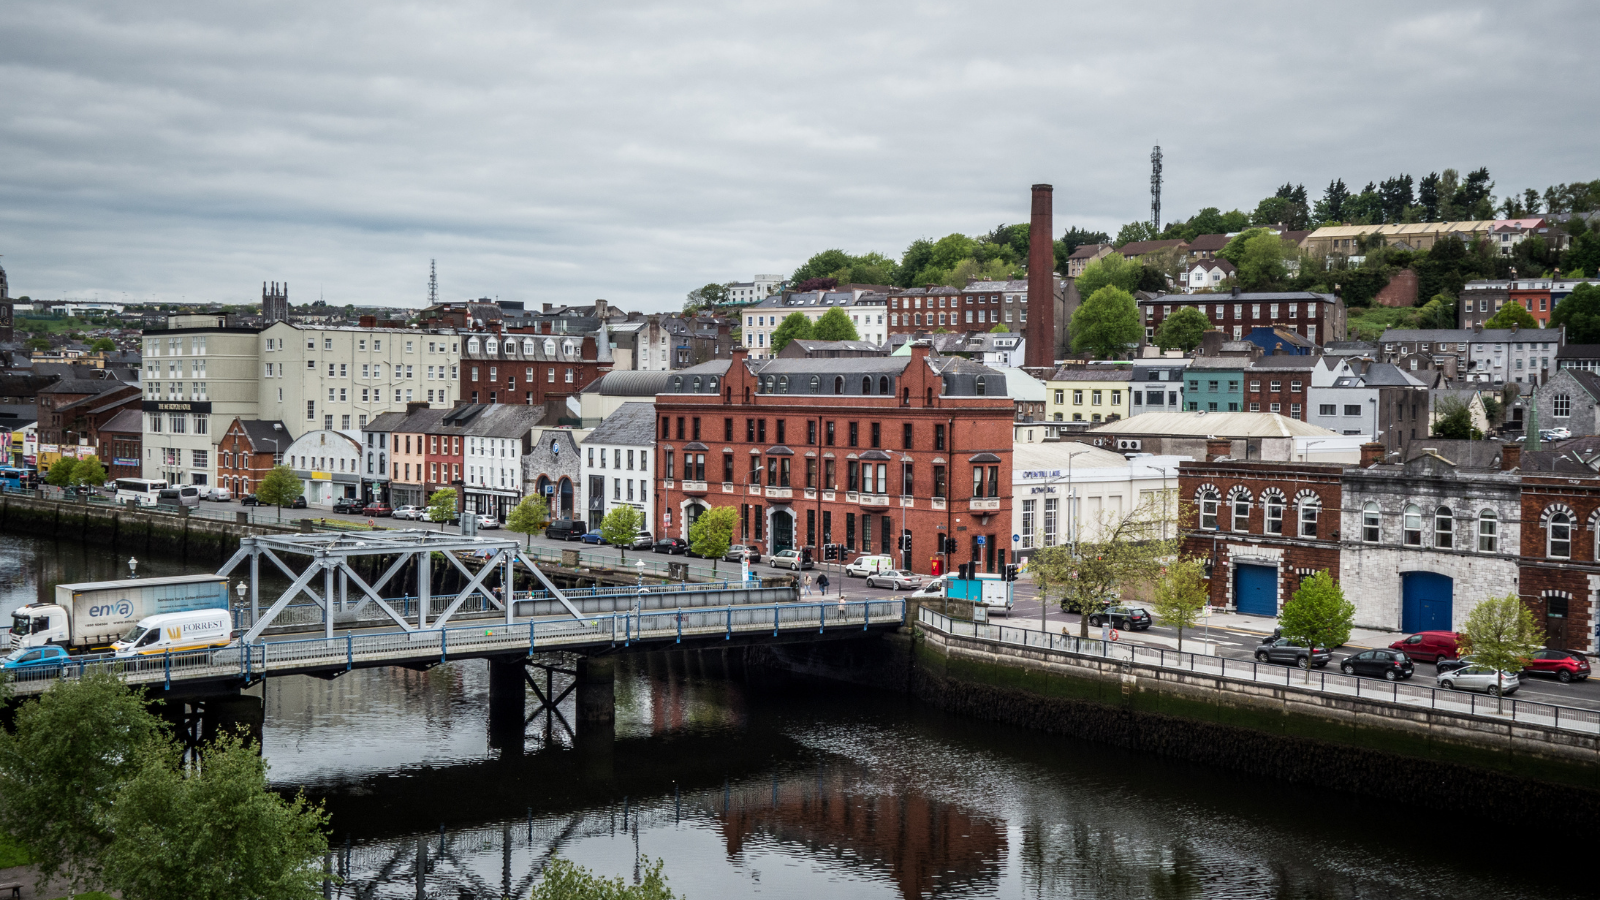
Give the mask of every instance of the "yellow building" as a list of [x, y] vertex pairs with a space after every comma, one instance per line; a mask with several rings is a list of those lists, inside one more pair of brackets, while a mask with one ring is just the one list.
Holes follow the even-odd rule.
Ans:
[[1045, 413], [1048, 421], [1099, 423], [1128, 417], [1130, 413], [1130, 391], [1133, 375], [1131, 366], [1125, 365], [1078, 365], [1058, 367], [1047, 381]]
[[1320, 227], [1305, 237], [1299, 245], [1302, 250], [1317, 255], [1325, 256], [1330, 254], [1357, 255], [1361, 253], [1358, 242], [1361, 238], [1382, 235], [1389, 246], [1404, 243], [1413, 250], [1427, 251], [1440, 239], [1448, 235], [1456, 235], [1464, 241], [1489, 237], [1496, 223], [1492, 220], [1472, 221], [1403, 223], [1378, 225], [1345, 225]]

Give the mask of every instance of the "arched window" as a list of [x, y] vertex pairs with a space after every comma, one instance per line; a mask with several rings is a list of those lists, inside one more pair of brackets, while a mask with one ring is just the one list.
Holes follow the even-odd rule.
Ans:
[[702, 385], [702, 377], [697, 375], [692, 378], [691, 385], [692, 391], [697, 393], [700, 392]]
[[1317, 526], [1320, 507], [1320, 502], [1317, 498], [1311, 497], [1302, 500], [1299, 509], [1299, 537], [1317, 538]]
[[779, 376], [777, 381], [778, 393], [786, 394], [788, 391], [789, 380], [787, 375]]
[[985, 377], [981, 375], [976, 377], [975, 386], [976, 395], [981, 396], [985, 396]]
[[715, 393], [718, 389], [718, 377], [713, 375], [714, 376], [708, 376], [707, 380], [708, 392]]
[[878, 393], [881, 395], [890, 395], [889, 379], [885, 376], [880, 376], [878, 383]]
[[683, 385], [683, 378], [680, 376], [674, 376], [672, 380], [673, 393], [681, 393]]
[[1238, 532], [1249, 532], [1249, 514], [1251, 503], [1249, 495], [1241, 490], [1232, 497], [1232, 530]]
[[872, 386], [870, 377], [864, 377], [862, 380], [861, 393], [863, 396], [870, 395]]
[[1285, 505], [1283, 495], [1275, 493], [1271, 493], [1265, 499], [1265, 527], [1266, 533], [1279, 535], [1283, 534], [1283, 517]]
[[1440, 506], [1435, 513], [1435, 547], [1443, 549], [1453, 548], [1453, 513], [1448, 507]]
[[833, 393], [837, 395], [842, 395], [844, 392], [844, 378], [841, 376], [836, 376], [834, 382], [834, 389]]
[[809, 385], [811, 394], [816, 394], [820, 393], [820, 376], [814, 375], [810, 379]]
[[1379, 543], [1381, 539], [1381, 516], [1379, 504], [1375, 502], [1367, 502], [1363, 508], [1362, 541], [1368, 543]]
[[1420, 508], [1414, 504], [1410, 504], [1405, 507], [1403, 514], [1403, 541], [1406, 546], [1420, 546], [1422, 541], [1422, 518]]
[[1478, 552], [1497, 553], [1497, 515], [1493, 509], [1484, 509], [1479, 512], [1478, 529]]
[[1217, 518], [1219, 499], [1216, 493], [1211, 491], [1201, 493], [1200, 500], [1200, 527], [1204, 530], [1218, 530]]
[[1571, 558], [1571, 520], [1565, 512], [1558, 512], [1551, 516], [1549, 520], [1548, 547], [1547, 556], [1551, 558]]
[[1571, 399], [1570, 395], [1563, 393], [1559, 393], [1554, 396], [1552, 406], [1553, 416], [1556, 418], [1566, 418], [1570, 417], [1571, 411]]

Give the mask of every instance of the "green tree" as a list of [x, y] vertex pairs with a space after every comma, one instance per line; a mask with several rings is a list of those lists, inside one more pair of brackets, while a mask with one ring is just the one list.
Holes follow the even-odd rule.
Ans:
[[1122, 226], [1113, 242], [1119, 248], [1129, 243], [1156, 240], [1157, 234], [1149, 221], [1135, 221]]
[[1446, 293], [1439, 293], [1432, 298], [1418, 310], [1418, 327], [1425, 329], [1455, 329], [1458, 323], [1456, 298]]
[[[1331, 649], [1341, 646], [1349, 639], [1356, 607], [1344, 598], [1341, 588], [1325, 569], [1303, 580], [1291, 599], [1286, 602], [1279, 617], [1279, 626], [1284, 637], [1312, 648], [1320, 646]], [[1305, 680], [1309, 682], [1310, 666], [1307, 659]]]
[[825, 341], [860, 340], [855, 326], [841, 307], [832, 307], [819, 318], [812, 329], [812, 339]]
[[711, 283], [694, 290], [687, 295], [683, 308], [684, 313], [691, 314], [711, 309], [727, 303], [729, 299], [729, 290], [727, 285]]
[[1087, 638], [1089, 617], [1104, 610], [1114, 601], [1147, 588], [1159, 572], [1162, 562], [1176, 554], [1176, 540], [1169, 525], [1171, 511], [1166, 498], [1151, 494], [1126, 514], [1107, 509], [1085, 529], [1081, 523], [1068, 522], [1073, 534], [1083, 530], [1094, 537], [1090, 540], [1079, 540], [1064, 583], [1063, 609], [1081, 612], [1080, 637]]
[[1098, 358], [1117, 358], [1138, 342], [1142, 333], [1137, 307], [1131, 294], [1115, 285], [1101, 288], [1087, 298], [1073, 314], [1070, 326], [1073, 352], [1091, 352]]
[[528, 494], [509, 513], [505, 526], [508, 530], [528, 536], [527, 544], [531, 547], [531, 535], [544, 529], [549, 521], [548, 505], [544, 497], [537, 494]]
[[1281, 285], [1288, 277], [1287, 262], [1298, 255], [1295, 246], [1271, 231], [1261, 228], [1252, 228], [1234, 237], [1217, 255], [1233, 263], [1237, 271], [1235, 277], [1241, 288], [1248, 291], [1271, 290]]
[[1178, 559], [1164, 567], [1156, 583], [1151, 608], [1164, 626], [1177, 628], [1178, 649], [1182, 653], [1183, 632], [1194, 627], [1199, 621], [1209, 600], [1208, 582], [1205, 578], [1203, 560], [1191, 557]]
[[1109, 236], [1103, 231], [1092, 231], [1074, 226], [1070, 228], [1064, 233], [1060, 242], [1065, 256], [1070, 256], [1078, 247], [1090, 244], [1101, 244], [1110, 242]]
[[1503, 408], [1500, 400], [1492, 395], [1480, 395], [1484, 406], [1486, 419], [1491, 428], [1497, 428], [1501, 423], [1501, 416]]
[[[1570, 271], [1581, 271], [1595, 275], [1600, 275], [1600, 232], [1587, 230], [1575, 236], [1563, 259], [1564, 268]], [[1580, 222], [1583, 220], [1575, 217], [1573, 222]]]
[[72, 483], [78, 485], [100, 486], [105, 483], [107, 475], [106, 470], [96, 455], [91, 455], [77, 461], [71, 475]]
[[1585, 283], [1579, 285], [1565, 298], [1559, 302], [1551, 315], [1550, 327], [1567, 326], [1567, 342], [1578, 344], [1600, 343], [1600, 285]]
[[[1028, 560], [1027, 569], [1034, 581], [1041, 609], [1041, 631], [1045, 630], [1045, 613], [1052, 589], [1062, 589], [1067, 586], [1075, 566], [1070, 546], [1064, 544], [1038, 548]], [[1065, 607], [1065, 597], [1061, 597], [1062, 602]]]
[[281, 521], [281, 509], [292, 504], [296, 498], [302, 496], [304, 489], [302, 482], [292, 469], [285, 465], [277, 465], [264, 476], [257, 488], [256, 495], [259, 502], [279, 508], [279, 517]]
[[263, 900], [315, 900], [322, 897], [323, 857], [327, 852], [326, 813], [300, 795], [288, 801], [269, 788], [266, 763], [255, 747], [225, 734], [205, 750], [202, 764], [185, 770], [178, 748], [169, 744], [145, 749], [138, 757], [138, 768], [111, 804], [108, 819], [113, 836], [103, 855], [105, 882], [126, 900], [166, 900], [180, 896], [197, 900], [231, 900], [248, 897]]
[[1212, 324], [1202, 312], [1192, 307], [1182, 307], [1164, 320], [1155, 335], [1157, 345], [1164, 350], [1178, 349], [1186, 353], [1193, 351], [1201, 342], [1203, 334], [1212, 328]]
[[917, 280], [924, 270], [929, 267], [933, 254], [933, 242], [925, 238], [912, 241], [902, 256], [895, 282], [899, 287], [915, 287], [924, 283]]
[[598, 528], [605, 543], [618, 547], [620, 556], [624, 561], [626, 548], [634, 541], [643, 526], [643, 516], [635, 507], [618, 505], [612, 508], [604, 517]]
[[457, 517], [457, 493], [454, 488], [441, 488], [433, 493], [428, 499], [428, 504], [426, 510], [427, 521], [439, 523], [443, 532], [444, 524]]
[[771, 335], [771, 349], [773, 354], [779, 353], [790, 341], [799, 339], [803, 340], [812, 338], [814, 330], [811, 320], [805, 313], [797, 311], [789, 314], [777, 327]]
[[1433, 436], [1450, 439], [1477, 440], [1482, 438], [1482, 432], [1474, 427], [1470, 411], [1466, 403], [1453, 397], [1440, 400], [1437, 405], [1432, 430]]
[[119, 789], [137, 772], [139, 750], [163, 738], [163, 722], [146, 710], [143, 700], [118, 678], [104, 673], [90, 673], [79, 679], [59, 680], [36, 701], [18, 707], [13, 731], [0, 731], [0, 826], [35, 857], [41, 885], [60, 876], [77, 888], [99, 887], [101, 858], [113, 835], [106, 819]]
[[1138, 284], [1143, 276], [1143, 266], [1136, 260], [1128, 259], [1115, 252], [1088, 264], [1075, 282], [1080, 297], [1088, 298], [1104, 286], [1114, 286], [1130, 293], [1138, 288]]
[[1508, 301], [1488, 320], [1484, 324], [1485, 329], [1508, 329], [1515, 325], [1523, 329], [1535, 329], [1539, 328], [1539, 323], [1521, 303], [1514, 301]]
[[49, 485], [60, 487], [65, 487], [71, 485], [79, 462], [71, 457], [62, 456], [50, 465], [45, 475], [44, 482]]
[[95, 340], [89, 344], [88, 349], [92, 352], [115, 352], [117, 347], [114, 341], [107, 337], [103, 337]]
[[25, 349], [34, 352], [48, 352], [51, 348], [50, 342], [47, 338], [39, 337], [33, 337], [24, 342]]
[[689, 532], [690, 550], [699, 557], [713, 559], [713, 572], [716, 568], [716, 561], [725, 556], [732, 545], [734, 529], [738, 519], [737, 510], [731, 506], [717, 506], [704, 511], [691, 526]]
[[[1486, 666], [1498, 672], [1495, 695], [1503, 698], [1503, 673], [1521, 671], [1534, 653], [1544, 648], [1545, 634], [1536, 622], [1532, 613], [1514, 593], [1501, 597], [1492, 597], [1475, 604], [1458, 633], [1458, 649], [1463, 656], [1471, 656], [1476, 664]], [[1499, 705], [1503, 712], [1503, 700]]]
[[642, 857], [639, 884], [627, 885], [622, 878], [607, 879], [560, 857], [555, 857], [543, 870], [540, 881], [534, 888], [530, 900], [678, 900], [668, 887], [666, 878], [662, 875], [663, 861]]
[[852, 262], [850, 255], [839, 249], [829, 249], [816, 254], [795, 270], [791, 278], [791, 282], [797, 284], [812, 278], [828, 277], [840, 269], [850, 266]]
[[1010, 333], [1010, 329], [1009, 326], [1003, 323], [998, 323], [989, 330], [990, 333]]

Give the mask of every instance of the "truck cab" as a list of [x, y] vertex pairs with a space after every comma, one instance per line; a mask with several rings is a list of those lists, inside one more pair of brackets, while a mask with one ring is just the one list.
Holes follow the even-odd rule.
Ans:
[[67, 610], [57, 604], [28, 604], [13, 611], [11, 634], [11, 648], [17, 649], [48, 646], [55, 644], [64, 645], [70, 643], [70, 631]]

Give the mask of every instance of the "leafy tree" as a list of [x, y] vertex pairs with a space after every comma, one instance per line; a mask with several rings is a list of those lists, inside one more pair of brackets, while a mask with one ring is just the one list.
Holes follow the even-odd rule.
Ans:
[[1105, 509], [1091, 532], [1098, 539], [1078, 542], [1064, 586], [1063, 609], [1081, 612], [1080, 637], [1088, 638], [1088, 617], [1102, 611], [1119, 598], [1147, 587], [1159, 571], [1162, 561], [1174, 557], [1177, 547], [1168, 525], [1170, 520], [1165, 498], [1151, 494], [1127, 514]]
[[901, 287], [914, 287], [924, 283], [917, 280], [921, 273], [931, 264], [933, 253], [933, 242], [924, 238], [913, 241], [904, 252], [894, 283]]
[[1073, 352], [1091, 352], [1098, 358], [1117, 358], [1140, 339], [1142, 331], [1136, 304], [1131, 294], [1116, 286], [1107, 286], [1099, 289], [1085, 300], [1073, 314], [1070, 326]]
[[98, 486], [105, 484], [107, 475], [106, 470], [96, 455], [90, 455], [76, 462], [71, 474], [72, 484]]
[[71, 457], [61, 457], [50, 465], [46, 473], [44, 480], [46, 484], [59, 487], [65, 487], [71, 485], [79, 462]]
[[[1491, 597], [1476, 604], [1458, 633], [1458, 649], [1463, 656], [1471, 655], [1475, 662], [1501, 672], [1522, 670], [1534, 653], [1543, 648], [1545, 635], [1528, 608], [1514, 593], [1501, 597]], [[1497, 685], [1496, 695], [1503, 697], [1502, 685]], [[1501, 675], [1496, 681], [1504, 682]]]
[[31, 853], [37, 862], [40, 884], [62, 877], [78, 889], [98, 885], [102, 855], [113, 837], [107, 818], [119, 789], [134, 776], [139, 766], [137, 752], [151, 743], [163, 740], [163, 722], [146, 710], [142, 698], [109, 673], [90, 673], [79, 679], [58, 681], [36, 701], [18, 707], [13, 731], [0, 731], [0, 827]]
[[315, 900], [322, 896], [323, 858], [327, 851], [326, 812], [300, 795], [288, 801], [269, 788], [266, 763], [255, 747], [226, 734], [206, 749], [203, 764], [187, 770], [181, 765], [180, 750], [171, 744], [149, 748], [138, 755], [138, 769], [118, 794], [107, 815], [114, 836], [104, 854], [105, 883], [127, 900], [164, 900], [175, 897], [215, 900], [249, 897], [264, 900]]
[[1287, 198], [1277, 196], [1262, 199], [1251, 217], [1251, 224], [1258, 227], [1283, 225], [1288, 221], [1290, 202]]
[[989, 330], [990, 333], [1010, 333], [1010, 330], [1009, 326], [1003, 323], [998, 323]]
[[88, 349], [92, 352], [115, 352], [117, 349], [115, 342], [109, 338], [103, 337], [95, 340], [89, 344]]
[[953, 233], [941, 238], [933, 244], [931, 266], [945, 270], [951, 269], [961, 261], [974, 256], [978, 248], [977, 242], [965, 235], [958, 233]]
[[1432, 428], [1433, 436], [1451, 439], [1464, 439], [1477, 440], [1482, 438], [1482, 433], [1474, 427], [1470, 411], [1467, 404], [1456, 398], [1445, 398], [1438, 403]]
[[1438, 173], [1431, 173], [1418, 181], [1418, 203], [1423, 221], [1430, 222], [1438, 221], [1440, 206], [1440, 200], [1439, 189], [1440, 177]]
[[1064, 233], [1060, 243], [1064, 252], [1064, 256], [1070, 256], [1078, 247], [1090, 244], [1101, 244], [1109, 242], [1109, 237], [1104, 231], [1092, 231], [1074, 226], [1070, 228]]
[[548, 504], [544, 497], [537, 494], [528, 494], [509, 513], [505, 526], [508, 530], [529, 536], [527, 543], [531, 547], [531, 535], [544, 529], [549, 521], [549, 513]]
[[1201, 342], [1204, 333], [1212, 328], [1212, 324], [1206, 316], [1196, 308], [1186, 306], [1179, 309], [1164, 320], [1155, 335], [1157, 345], [1163, 350], [1179, 349], [1186, 353], [1193, 351]]
[[838, 270], [849, 266], [853, 259], [841, 249], [829, 249], [816, 254], [795, 270], [790, 280], [797, 284], [811, 278], [828, 277]]
[[1293, 244], [1283, 239], [1277, 234], [1265, 229], [1251, 229], [1236, 235], [1217, 255], [1232, 262], [1237, 270], [1235, 277], [1243, 290], [1252, 291], [1270, 290], [1282, 284], [1288, 277], [1287, 261], [1296, 257], [1297, 252]]
[[1130, 260], [1117, 253], [1111, 253], [1103, 258], [1090, 262], [1075, 281], [1075, 285], [1081, 297], [1089, 297], [1101, 288], [1110, 284], [1130, 293], [1138, 288], [1139, 281], [1143, 276], [1143, 266], [1136, 260]]
[[1122, 226], [1113, 242], [1119, 248], [1129, 243], [1156, 240], [1157, 234], [1149, 221], [1135, 221]]
[[1425, 329], [1453, 329], [1457, 327], [1457, 299], [1446, 293], [1436, 295], [1418, 310], [1418, 327]]
[[51, 348], [51, 344], [48, 339], [41, 337], [33, 337], [24, 342], [24, 347], [28, 350], [34, 352], [48, 352]]
[[894, 283], [899, 268], [893, 260], [876, 252], [869, 252], [863, 255], [851, 258], [850, 264], [831, 273], [837, 284], [859, 283], [863, 284], [890, 285]]
[[1538, 329], [1539, 323], [1520, 302], [1509, 301], [1488, 320], [1484, 324], [1485, 329], [1508, 329], [1515, 325], [1525, 329]]
[[[1303, 580], [1291, 599], [1286, 602], [1279, 617], [1279, 624], [1283, 636], [1312, 648], [1320, 646], [1331, 649], [1342, 645], [1348, 640], [1355, 611], [1355, 606], [1345, 599], [1341, 588], [1325, 569]], [[1305, 678], [1309, 681], [1310, 667], [1308, 663]]]
[[[1028, 560], [1027, 568], [1034, 581], [1041, 609], [1041, 631], [1045, 628], [1045, 616], [1051, 589], [1062, 589], [1067, 586], [1075, 568], [1070, 546], [1061, 544], [1038, 548]], [[1067, 598], [1063, 596], [1060, 600], [1065, 608]]]
[[771, 349], [774, 354], [778, 353], [793, 340], [811, 339], [815, 330], [810, 319], [805, 313], [797, 311], [789, 314], [778, 326], [773, 332], [771, 338]]
[[812, 327], [812, 339], [825, 341], [860, 340], [856, 327], [841, 307], [832, 307], [820, 317]]
[[1497, 427], [1501, 422], [1501, 417], [1503, 410], [1501, 401], [1497, 398], [1487, 395], [1480, 395], [1485, 409], [1485, 415], [1488, 422], [1491, 427]]
[[302, 495], [304, 490], [303, 484], [294, 471], [285, 465], [278, 465], [265, 475], [257, 487], [256, 496], [261, 503], [279, 508], [281, 517], [281, 509], [292, 504], [294, 500]]
[[[690, 527], [689, 540], [691, 551], [704, 558], [719, 560], [726, 554], [731, 546], [735, 526], [738, 520], [737, 511], [733, 506], [720, 506], [707, 509]], [[714, 561], [713, 572], [717, 568]]]
[[[1600, 275], [1600, 232], [1592, 231], [1584, 231], [1573, 238], [1571, 245], [1565, 255], [1563, 264], [1569, 271], [1569, 275], [1577, 271]], [[1583, 221], [1575, 217], [1574, 222]], [[1576, 339], [1570, 339], [1577, 343]]]
[[1576, 344], [1587, 344], [1600, 343], [1600, 285], [1585, 283], [1577, 286], [1572, 293], [1558, 303], [1551, 315], [1550, 327], [1567, 326], [1567, 341]]
[[603, 540], [607, 543], [619, 548], [619, 557], [624, 560], [627, 547], [634, 541], [644, 524], [643, 516], [635, 507], [618, 505], [614, 507], [605, 515], [599, 527]]
[[543, 870], [540, 882], [534, 888], [530, 900], [678, 900], [668, 887], [666, 878], [662, 875], [663, 861], [659, 859], [653, 861], [648, 857], [642, 857], [639, 885], [627, 885], [622, 878], [605, 879], [563, 858], [555, 857]]
[[711, 283], [690, 292], [686, 298], [683, 309], [686, 314], [691, 314], [710, 309], [728, 302], [730, 294], [728, 285]]
[[427, 521], [439, 523], [442, 531], [445, 523], [457, 517], [457, 493], [454, 488], [441, 488], [433, 493], [428, 499], [426, 511]]
[[1183, 631], [1197, 625], [1209, 600], [1208, 584], [1204, 576], [1204, 563], [1201, 559], [1190, 557], [1178, 559], [1164, 567], [1155, 587], [1152, 609], [1164, 626], [1177, 628], [1178, 652], [1182, 652]]

